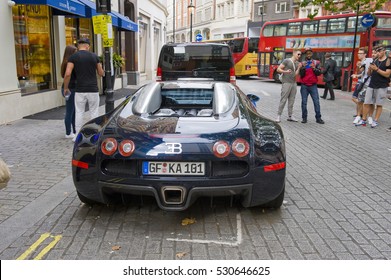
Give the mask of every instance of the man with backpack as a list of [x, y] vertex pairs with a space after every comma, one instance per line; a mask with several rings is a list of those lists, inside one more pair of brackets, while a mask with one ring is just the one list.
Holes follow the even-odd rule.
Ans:
[[321, 117], [319, 95], [317, 85], [318, 77], [321, 73], [320, 65], [319, 61], [312, 59], [313, 52], [311, 48], [306, 48], [304, 53], [306, 57], [302, 63], [302, 66], [300, 70], [301, 84], [301, 90], [302, 101], [301, 105], [302, 109], [302, 123], [307, 123], [307, 118], [308, 114], [307, 107], [308, 95], [310, 95], [313, 101], [315, 113], [316, 122], [320, 124], [325, 124]]

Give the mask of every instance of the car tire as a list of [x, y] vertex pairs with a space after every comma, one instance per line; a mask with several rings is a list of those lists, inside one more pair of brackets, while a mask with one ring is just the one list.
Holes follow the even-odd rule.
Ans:
[[270, 208], [277, 209], [281, 207], [283, 203], [285, 192], [285, 183], [281, 193], [273, 200], [267, 203], [262, 206], [264, 208]]
[[78, 195], [80, 201], [85, 204], [89, 205], [93, 205], [97, 203], [96, 202], [92, 200], [87, 198], [81, 194], [77, 191], [77, 195]]

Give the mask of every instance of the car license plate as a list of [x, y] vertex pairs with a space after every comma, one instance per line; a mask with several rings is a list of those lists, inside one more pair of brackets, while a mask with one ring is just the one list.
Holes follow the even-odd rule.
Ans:
[[201, 176], [205, 175], [205, 162], [157, 162], [149, 161], [147, 162], [143, 162], [142, 171], [144, 175], [173, 175], [194, 176]]

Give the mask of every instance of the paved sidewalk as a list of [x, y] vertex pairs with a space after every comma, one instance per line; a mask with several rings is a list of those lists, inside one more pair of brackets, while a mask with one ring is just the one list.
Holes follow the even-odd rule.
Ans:
[[[65, 131], [64, 124], [65, 106], [63, 106], [0, 126], [0, 155], [10, 168], [11, 178], [6, 188], [0, 191], [0, 237], [0, 252], [30, 228], [70, 195], [75, 196], [71, 173], [71, 157], [73, 142], [69, 139], [64, 139]], [[130, 86], [115, 92], [115, 107], [122, 102], [124, 97], [135, 92], [140, 86]], [[101, 97], [99, 111], [100, 115], [105, 113], [104, 97]]]
[[[352, 126], [354, 106], [350, 100], [351, 93], [336, 91], [336, 101], [321, 100], [322, 117], [326, 123], [321, 125], [315, 123], [312, 100], [308, 102], [308, 124], [286, 122], [286, 109], [281, 124], [285, 135], [287, 152], [287, 179], [285, 203], [279, 211], [262, 212], [257, 209], [244, 209], [240, 207], [222, 207], [214, 208], [200, 202], [186, 212], [167, 212], [159, 210], [153, 202], [143, 207], [108, 207], [104, 206], [87, 207], [78, 200], [71, 177], [71, 155], [73, 144], [70, 139], [64, 139], [64, 124], [62, 119], [24, 119], [0, 126], [0, 155], [10, 167], [12, 174], [8, 187], [0, 191], [0, 259], [15, 259], [26, 250], [45, 232], [64, 235], [62, 241], [47, 255], [45, 259], [176, 259], [176, 253], [186, 252], [185, 259], [391, 259], [391, 175], [391, 133], [385, 130], [391, 123], [390, 114], [391, 102], [387, 102], [378, 129]], [[280, 86], [259, 81], [247, 85], [250, 81], [240, 79], [238, 83], [245, 92], [259, 94], [261, 98], [257, 108], [261, 114], [272, 119], [276, 117]], [[223, 241], [237, 238], [237, 218], [240, 213], [241, 221], [241, 246], [228, 246], [212, 244], [197, 244], [169, 241], [173, 237]], [[182, 227], [179, 222], [186, 217], [196, 217], [198, 222], [191, 227]], [[300, 94], [298, 93], [294, 109], [295, 117], [300, 118]], [[122, 250], [113, 252], [112, 245], [122, 245]], [[104, 113], [104, 106], [100, 106], [100, 113]]]

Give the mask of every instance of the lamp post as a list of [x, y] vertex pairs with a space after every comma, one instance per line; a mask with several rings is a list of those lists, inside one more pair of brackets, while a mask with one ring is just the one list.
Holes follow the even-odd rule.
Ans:
[[[112, 111], [114, 108], [114, 94], [113, 85], [111, 81], [111, 47], [104, 46], [105, 76], [104, 78], [106, 83], [105, 96], [106, 94], [105, 107], [105, 111], [106, 113]], [[97, 12], [101, 12], [102, 14], [107, 16], [111, 11], [111, 0], [98, 0], [100, 1], [96, 1], [96, 10]], [[109, 26], [111, 27], [111, 23]]]
[[190, 42], [192, 42], [192, 25], [193, 15], [195, 7], [193, 4], [192, 0], [191, 0], [190, 4], [188, 6], [188, 10], [190, 14]]
[[352, 52], [351, 64], [351, 68], [349, 76], [350, 78], [349, 77], [348, 91], [350, 92], [352, 89], [352, 80], [351, 76], [353, 75], [353, 71], [355, 66], [354, 67], [354, 63], [356, 44], [356, 40], [358, 27], [358, 23], [359, 11], [360, 6], [361, 5], [357, 4], [356, 17], [355, 25], [354, 38]]
[[175, 24], [176, 26], [175, 22], [176, 20], [175, 9], [176, 9], [175, 4], [175, 0], [173, 0], [173, 41], [175, 44]]

